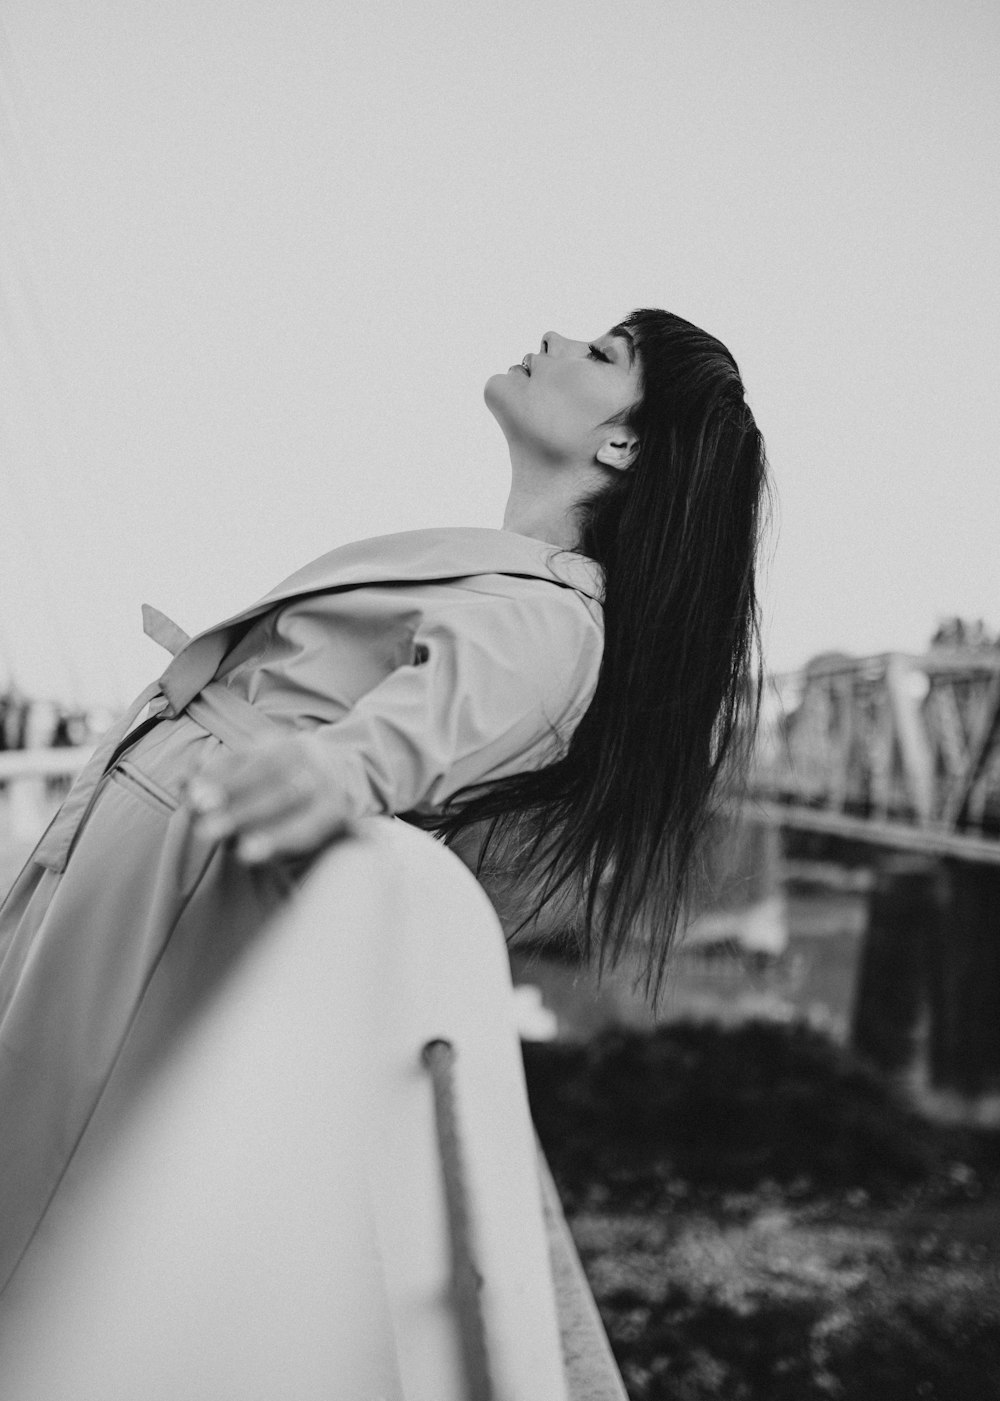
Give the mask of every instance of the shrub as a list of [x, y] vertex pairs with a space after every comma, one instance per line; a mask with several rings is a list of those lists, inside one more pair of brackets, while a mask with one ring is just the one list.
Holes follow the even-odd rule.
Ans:
[[818, 1192], [861, 1188], [878, 1197], [927, 1177], [939, 1161], [940, 1148], [931, 1129], [908, 1110], [877, 1075], [809, 1026], [751, 1022], [734, 1029], [705, 1023], [673, 1023], [650, 1032], [605, 1032], [588, 1044], [526, 1043], [524, 1054], [529, 1097], [538, 1132], [568, 1207], [592, 1190], [638, 1205], [656, 1203], [672, 1179], [710, 1190], [746, 1190], [767, 1181], [783, 1185], [807, 1183]]

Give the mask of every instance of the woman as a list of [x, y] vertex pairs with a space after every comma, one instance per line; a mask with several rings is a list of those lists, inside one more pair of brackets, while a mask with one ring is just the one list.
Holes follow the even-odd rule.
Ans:
[[503, 528], [418, 531], [344, 547], [306, 567], [254, 606], [190, 641], [161, 615], [146, 609], [146, 627], [176, 657], [99, 747], [8, 897], [0, 918], [0, 1112], [19, 1132], [0, 1135], [0, 1282], [10, 1277], [90, 1116], [165, 945], [206, 970], [265, 921], [313, 854], [361, 816], [395, 812], [436, 830], [487, 868], [501, 857], [519, 868], [520, 918], [573, 910], [574, 936], [599, 965], [618, 957], [632, 939], [643, 949], [651, 988], [659, 981], [712, 793], [737, 744], [756, 624], [754, 564], [766, 459], [734, 359], [721, 343], [674, 315], [645, 309], [590, 344], [547, 333], [538, 352], [488, 381], [484, 395], [509, 444], [513, 479]]

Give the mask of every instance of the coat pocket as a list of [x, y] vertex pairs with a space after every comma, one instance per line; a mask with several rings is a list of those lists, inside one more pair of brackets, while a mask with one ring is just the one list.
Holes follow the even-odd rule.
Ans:
[[130, 762], [123, 760], [118, 763], [110, 774], [111, 781], [115, 782], [159, 812], [169, 815], [176, 811], [180, 801], [147, 774]]

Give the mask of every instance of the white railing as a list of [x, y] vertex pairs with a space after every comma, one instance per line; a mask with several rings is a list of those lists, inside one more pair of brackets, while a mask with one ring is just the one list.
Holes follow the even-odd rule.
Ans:
[[83, 768], [93, 751], [91, 746], [65, 746], [54, 748], [34, 748], [0, 751], [0, 783], [41, 778], [72, 778]]
[[[107, 1087], [0, 1306], [0, 1367], [6, 1395], [50, 1401], [99, 1401], [110, 1395], [169, 1401], [179, 1396], [239, 1401], [247, 1395], [414, 1401], [623, 1401], [626, 1396], [547, 1174], [540, 1189], [538, 1155], [527, 1106], [503, 933], [486, 896], [458, 859], [427, 835], [399, 822], [375, 818], [325, 854], [273, 923], [240, 944], [239, 930], [225, 930], [226, 966], [206, 981], [200, 960], [167, 951], [159, 961]], [[447, 1046], [446, 1084], [439, 1087], [427, 1051]], [[469, 1366], [468, 1327], [479, 1337], [476, 1379]]]

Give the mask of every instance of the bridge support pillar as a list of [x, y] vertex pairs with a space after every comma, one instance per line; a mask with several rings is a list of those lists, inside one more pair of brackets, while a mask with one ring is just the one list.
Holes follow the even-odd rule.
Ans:
[[946, 864], [947, 902], [939, 937], [932, 945], [928, 979], [930, 1009], [928, 1045], [929, 1089], [974, 1102], [972, 1118], [1000, 1119], [1000, 871], [996, 867], [953, 861]]
[[943, 906], [940, 875], [936, 863], [923, 858], [894, 855], [881, 859], [870, 898], [868, 927], [863, 945], [856, 987], [851, 1040], [855, 1049], [885, 1072], [902, 1077], [912, 1074], [915, 1062], [922, 1061], [926, 1032], [925, 1008], [931, 950], [938, 940]]
[[884, 1071], [897, 1078], [922, 1108], [935, 1116], [957, 1121], [1000, 1123], [1000, 870], [972, 863], [893, 855], [880, 862], [871, 898], [869, 922], [859, 971], [852, 1029], [853, 1047]]

